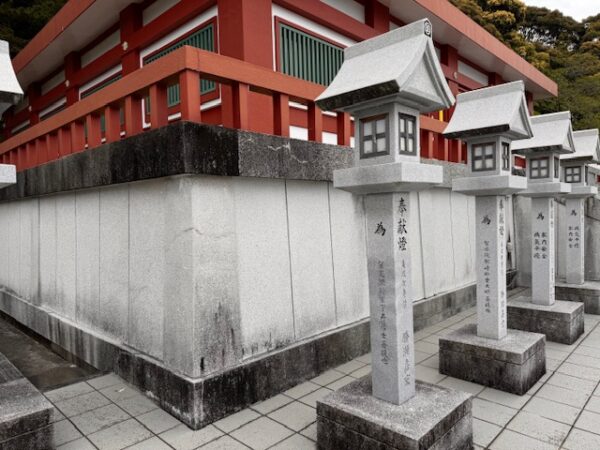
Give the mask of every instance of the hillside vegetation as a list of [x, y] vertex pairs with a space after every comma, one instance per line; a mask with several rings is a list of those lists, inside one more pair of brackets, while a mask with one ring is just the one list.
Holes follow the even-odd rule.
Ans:
[[535, 108], [537, 113], [545, 113], [571, 109], [575, 129], [600, 128], [600, 1], [598, 5], [598, 14], [579, 22], [557, 11], [552, 11], [546, 8], [527, 6], [520, 0], [450, 0], [453, 4], [549, 77], [559, 84], [559, 96], [553, 99], [537, 102]]

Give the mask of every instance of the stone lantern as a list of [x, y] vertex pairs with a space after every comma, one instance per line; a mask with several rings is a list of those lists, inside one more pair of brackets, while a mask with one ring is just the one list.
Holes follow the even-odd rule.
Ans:
[[[0, 40], [0, 119], [8, 108], [20, 102], [23, 97], [23, 91], [17, 79], [11, 62], [8, 42]], [[16, 183], [16, 168], [14, 165], [0, 164], [0, 188]]]
[[459, 94], [453, 116], [444, 133], [445, 137], [467, 141], [468, 176], [453, 181], [453, 191], [476, 197], [477, 325], [467, 325], [440, 339], [440, 373], [520, 395], [526, 393], [545, 372], [545, 338], [540, 334], [507, 329], [506, 256], [506, 196], [527, 189], [527, 179], [512, 174], [511, 146], [514, 141], [531, 138], [533, 134], [526, 103], [524, 83], [519, 81]]
[[372, 374], [348, 385], [317, 403], [318, 443], [320, 449], [361, 448], [469, 448], [472, 444], [471, 408], [468, 396], [459, 392], [415, 381], [413, 314], [410, 252], [415, 232], [410, 217], [417, 212], [408, 192], [427, 188], [443, 182], [443, 167], [420, 163], [419, 114], [449, 108], [455, 100], [447, 84], [433, 46], [431, 22], [422, 20], [346, 48], [344, 64], [331, 84], [316, 101], [322, 109], [348, 112], [355, 117], [354, 167], [334, 171], [334, 188], [364, 196], [367, 233], [367, 255], [371, 324]]
[[566, 300], [584, 302], [584, 313], [600, 314], [600, 282], [594, 281], [586, 281], [584, 266], [586, 246], [585, 235], [585, 199], [598, 195], [596, 177], [593, 168], [590, 174], [590, 166], [599, 162], [600, 158], [600, 145], [598, 128], [574, 132], [575, 153], [561, 156], [561, 162], [564, 181], [572, 186], [571, 194], [565, 194], [565, 235], [558, 242], [562, 242], [565, 258], [566, 278], [556, 283], [556, 296]]
[[531, 118], [534, 136], [530, 139], [518, 141], [513, 145], [513, 152], [526, 156], [528, 189], [519, 194], [531, 198], [531, 297], [520, 296], [508, 303], [508, 324], [509, 328], [542, 333], [546, 335], [547, 340], [568, 344], [572, 344], [583, 332], [583, 303], [555, 300], [555, 208], [554, 197], [570, 193], [572, 185], [560, 181], [560, 156], [575, 152], [570, 111], [550, 114], [535, 116]]

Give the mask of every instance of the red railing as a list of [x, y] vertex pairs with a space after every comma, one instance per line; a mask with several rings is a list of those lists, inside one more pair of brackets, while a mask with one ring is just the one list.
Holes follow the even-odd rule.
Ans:
[[[333, 117], [323, 114], [313, 101], [325, 87], [273, 71], [269, 69], [232, 58], [190, 47], [183, 47], [148, 65], [42, 121], [0, 143], [0, 163], [15, 164], [19, 171], [34, 167], [70, 154], [97, 147], [104, 142], [109, 143], [141, 133], [145, 128], [141, 99], [150, 98], [149, 130], [161, 127], [169, 123], [169, 111], [167, 103], [167, 87], [176, 83], [180, 84], [180, 120], [202, 122], [205, 112], [201, 110], [200, 79], [220, 82], [221, 93], [220, 122], [227, 127], [251, 130], [249, 114], [254, 96], [263, 95], [272, 98], [274, 112], [261, 119], [272, 120], [271, 128], [276, 135], [290, 136], [290, 101], [306, 105], [306, 122], [309, 140], [322, 142], [324, 119], [335, 132], [338, 145], [349, 145], [352, 129], [349, 114], [338, 113]], [[421, 120], [422, 156], [450, 160], [462, 161], [462, 156], [448, 154], [448, 141], [440, 137], [446, 123], [423, 115]], [[104, 131], [100, 124], [104, 115]]]

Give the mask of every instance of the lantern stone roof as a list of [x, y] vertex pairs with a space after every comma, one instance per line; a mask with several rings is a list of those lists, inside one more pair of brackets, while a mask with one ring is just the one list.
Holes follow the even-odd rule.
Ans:
[[444, 132], [444, 136], [451, 139], [459, 139], [502, 134], [515, 139], [522, 139], [531, 138], [533, 134], [525, 97], [525, 85], [521, 80], [509, 83], [480, 89], [459, 94], [454, 112], [448, 125]]
[[575, 152], [575, 148], [571, 123], [571, 113], [568, 111], [541, 115], [531, 117], [531, 121], [533, 132], [533, 137], [529, 139], [520, 140], [513, 143], [512, 148], [514, 153], [525, 155], [538, 152], [549, 151], [566, 154]]
[[390, 101], [396, 100], [423, 113], [449, 108], [454, 102], [454, 98], [448, 86], [436, 54], [432, 39], [431, 23], [427, 19], [423, 19], [344, 49], [344, 62], [334, 80], [316, 100], [322, 110], [338, 110], [350, 112], [361, 108], [361, 104], [388, 97]]
[[0, 116], [11, 106], [18, 103], [24, 94], [14, 72], [12, 63], [9, 52], [9, 46], [8, 42], [0, 40]]
[[591, 163], [598, 163], [600, 160], [600, 148], [599, 129], [587, 129], [589, 130], [584, 130], [573, 132], [573, 136], [575, 145], [575, 153], [564, 155], [560, 156], [562, 160], [580, 160]]

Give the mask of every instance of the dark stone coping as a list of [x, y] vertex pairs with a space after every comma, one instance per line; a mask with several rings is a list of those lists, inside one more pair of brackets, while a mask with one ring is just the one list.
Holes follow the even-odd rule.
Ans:
[[517, 330], [511, 330], [503, 340], [496, 340], [477, 336], [477, 324], [468, 324], [461, 328], [440, 339], [440, 352], [445, 351], [452, 351], [470, 354], [482, 358], [498, 360], [521, 365], [535, 354], [545, 348], [545, 335]]
[[[8, 201], [69, 191], [185, 174], [193, 175], [236, 176], [317, 181], [331, 181], [334, 169], [349, 168], [353, 163], [353, 150], [348, 147], [318, 143], [190, 122], [177, 122], [155, 130], [151, 130], [129, 138], [68, 156], [18, 173], [16, 184], [0, 190], [0, 201]], [[444, 169], [444, 184], [440, 187], [450, 187], [452, 178], [466, 171], [466, 165], [430, 160], [422, 160], [426, 163], [442, 165]]]
[[[325, 419], [385, 445], [385, 448], [428, 449], [432, 447], [465, 417], [471, 418], [472, 401], [470, 394], [418, 381], [416, 385], [416, 395], [399, 406], [379, 399], [372, 396], [371, 376], [368, 375], [343, 387], [317, 402], [317, 411], [318, 421]], [[319, 428], [319, 448], [335, 448], [326, 445], [322, 447], [322, 434]]]
[[472, 284], [452, 291], [443, 293], [415, 302], [413, 306], [414, 324], [415, 331], [431, 326], [457, 314], [476, 305], [476, 284]]
[[[53, 407], [45, 398], [20, 372], [5, 356], [0, 353], [0, 449], [17, 448], [43, 448], [41, 447], [18, 447], [22, 444], [33, 442], [49, 442], [48, 438], [42, 438], [35, 433], [50, 423], [50, 417]], [[43, 434], [47, 435], [49, 430], [44, 430]]]

